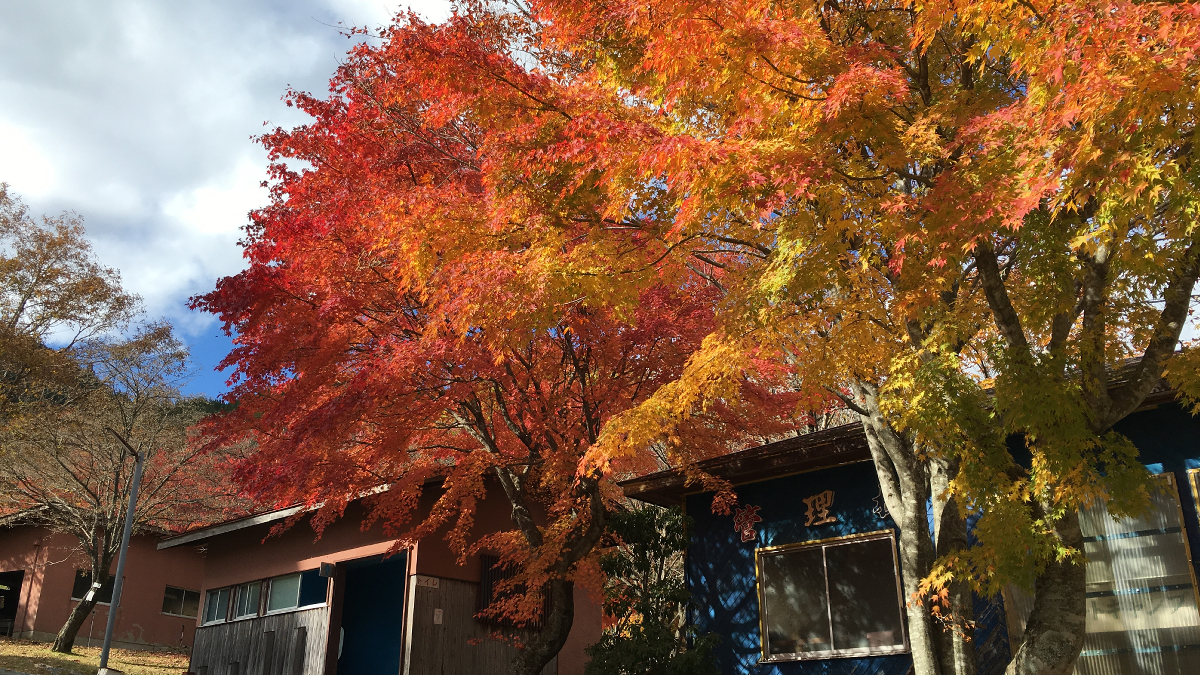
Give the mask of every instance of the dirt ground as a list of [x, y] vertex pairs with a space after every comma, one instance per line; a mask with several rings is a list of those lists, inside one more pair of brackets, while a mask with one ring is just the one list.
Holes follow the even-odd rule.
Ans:
[[[65, 655], [52, 652], [48, 643], [0, 637], [0, 668], [35, 675], [94, 675], [98, 667], [100, 648], [75, 647], [73, 654]], [[111, 649], [108, 667], [120, 670], [130, 675], [179, 675], [187, 670], [188, 656], [182, 653], [161, 651], [157, 652]]]

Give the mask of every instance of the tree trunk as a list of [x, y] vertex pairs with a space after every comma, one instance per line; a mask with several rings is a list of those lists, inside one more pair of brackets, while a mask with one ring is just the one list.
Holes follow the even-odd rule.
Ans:
[[548, 584], [547, 591], [550, 597], [549, 608], [542, 627], [524, 647], [514, 661], [513, 668], [514, 675], [538, 675], [553, 658], [559, 653], [566, 641], [572, 628], [574, 615], [573, 592], [573, 582], [555, 579]]
[[[97, 595], [93, 593], [88, 601], [89, 593], [85, 592], [84, 597], [72, 611], [67, 620], [58, 633], [52, 645], [52, 651], [63, 653], [71, 653], [79, 630], [97, 603]], [[103, 538], [99, 550], [103, 551], [99, 556], [99, 561], [94, 547], [91, 553], [91, 580], [97, 580], [102, 585], [107, 583], [110, 576], [108, 570], [112, 563], [113, 555], [108, 554], [107, 538]], [[110, 604], [109, 611], [116, 611], [116, 607]], [[85, 551], [90, 543], [94, 546], [96, 542], [86, 542]]]
[[[977, 667], [972, 639], [973, 603], [969, 585], [959, 580], [950, 586], [949, 626], [934, 619], [929, 602], [915, 600], [921, 580], [930, 573], [937, 557], [968, 547], [966, 523], [953, 499], [946, 499], [946, 490], [958, 469], [957, 462], [919, 452], [910, 438], [897, 432], [886, 420], [879, 407], [878, 393], [873, 385], [861, 382], [855, 387], [856, 403], [861, 407], [860, 419], [864, 427], [886, 506], [900, 530], [898, 544], [914, 675], [975, 675]], [[934, 532], [930, 533], [927, 505], [933, 504]]]
[[[1085, 636], [1086, 602], [1085, 594], [1086, 564], [1076, 559], [1051, 562], [1037, 579], [1034, 606], [1027, 623], [1021, 646], [1006, 670], [1006, 675], [1067, 675], [1071, 673], [1082, 648]], [[1063, 546], [1083, 551], [1083, 538], [1077, 514], [1072, 512], [1055, 525], [1055, 531]]]
[[[962, 580], [949, 583], [949, 616], [944, 617], [943, 630], [935, 632], [942, 672], [957, 675], [975, 675], [977, 666], [973, 634], [974, 609], [972, 593], [969, 584]], [[959, 510], [955, 498], [946, 496], [950, 481], [956, 477], [959, 461], [946, 458], [935, 458], [930, 461], [930, 479], [934, 521], [935, 556], [939, 558], [957, 551], [965, 550], [968, 546], [967, 524]]]
[[[573, 582], [564, 578], [572, 567], [590, 553], [599, 541], [606, 527], [607, 516], [599, 489], [598, 480], [594, 477], [583, 477], [578, 483], [579, 496], [586, 501], [588, 522], [585, 529], [576, 536], [568, 539], [568, 544], [549, 571], [553, 576], [546, 586], [549, 604], [542, 627], [523, 648], [512, 664], [515, 675], [537, 675], [559, 652], [568, 638], [574, 620]], [[526, 503], [524, 477], [509, 469], [497, 467], [496, 472], [513, 508], [511, 516], [531, 548], [536, 550], [544, 544], [543, 537]]]
[[941, 629], [935, 625], [927, 602], [913, 600], [919, 591], [920, 580], [931, 570], [935, 558], [927, 516], [926, 506], [930, 496], [930, 485], [927, 467], [911, 446], [910, 440], [894, 430], [880, 411], [877, 389], [869, 383], [858, 382], [854, 385], [856, 402], [865, 414], [860, 413], [886, 506], [900, 530], [898, 545], [913, 667], [912, 675], [952, 675], [942, 671], [935, 632]]
[[906, 489], [902, 482], [901, 491], [905, 494], [901, 514], [892, 513], [900, 528], [899, 547], [902, 583], [909, 626], [909, 636], [912, 654], [914, 675], [949, 675], [942, 673], [937, 634], [942, 629], [934, 623], [928, 601], [918, 600], [919, 584], [932, 567], [935, 558], [926, 515], [926, 501], [921, 489], [915, 486]]
[[[67, 620], [58, 633], [52, 645], [52, 651], [62, 653], [71, 653], [78, 632], [96, 604], [96, 599], [90, 600], [84, 600], [80, 601], [72, 611]], [[110, 606], [109, 611], [115, 611], [115, 608]]]

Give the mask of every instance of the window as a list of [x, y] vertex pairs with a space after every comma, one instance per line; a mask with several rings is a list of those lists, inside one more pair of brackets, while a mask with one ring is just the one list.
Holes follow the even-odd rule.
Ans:
[[496, 587], [500, 582], [515, 577], [515, 572], [500, 564], [499, 556], [487, 554], [481, 554], [480, 559], [481, 566], [480, 595], [480, 609], [485, 610], [501, 598], [500, 590]]
[[231, 589], [227, 587], [225, 588], [209, 590], [207, 593], [203, 623], [206, 624], [225, 621], [227, 616]]
[[756, 551], [762, 637], [763, 661], [805, 660], [907, 651], [901, 591], [893, 532], [883, 531], [853, 537], [760, 549]]
[[267, 609], [269, 612], [295, 608], [298, 604], [300, 584], [300, 574], [292, 574], [286, 576], [278, 577], [271, 579]]
[[1080, 511], [1080, 521], [1088, 563], [1086, 571], [1086, 637], [1076, 670], [1079, 675], [1183, 672], [1200, 672], [1200, 618], [1194, 577], [1177, 488], [1172, 473], [1157, 475], [1149, 513], [1139, 518], [1116, 520], [1102, 504]]
[[[84, 570], [77, 570], [72, 590], [71, 598], [74, 600], [82, 600], [90, 589], [92, 583], [90, 571]], [[112, 600], [113, 588], [115, 581], [115, 576], [110, 576], [98, 591], [96, 595], [96, 602], [104, 604], [110, 604]]]
[[302, 572], [301, 577], [300, 592], [298, 604], [302, 607], [322, 604], [326, 602], [328, 586], [328, 578], [320, 576], [320, 570], [318, 568]]
[[257, 616], [259, 607], [260, 592], [262, 584], [259, 580], [237, 586], [236, 592], [236, 600], [234, 614], [235, 619]]
[[[522, 585], [502, 590], [498, 587], [501, 582], [513, 578], [517, 571], [501, 565], [499, 556], [488, 554], [480, 554], [481, 569], [480, 590], [480, 611], [485, 610], [506, 596], [515, 593], [524, 593], [526, 588]], [[549, 612], [550, 597], [547, 589], [543, 589], [543, 602], [540, 614], [534, 621], [522, 623], [522, 627], [537, 628], [542, 628], [542, 620]], [[513, 621], [506, 619], [491, 617], [487, 617], [480, 620], [490, 624], [510, 627], [515, 625]]]
[[162, 606], [162, 613], [193, 618], [197, 617], [200, 597], [199, 592], [174, 587], [166, 586]]
[[319, 568], [303, 572], [277, 577], [270, 579], [267, 604], [267, 612], [275, 612], [321, 604], [326, 601], [328, 579], [319, 575]]

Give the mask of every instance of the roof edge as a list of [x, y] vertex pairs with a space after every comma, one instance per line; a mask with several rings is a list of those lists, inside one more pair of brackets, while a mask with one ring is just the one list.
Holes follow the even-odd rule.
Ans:
[[[872, 460], [861, 421], [846, 424], [718, 456], [697, 463], [696, 468], [737, 485], [855, 462]], [[686, 495], [703, 491], [689, 486], [678, 467], [618, 482], [626, 497], [664, 506], [678, 505]], [[1147, 395], [1135, 413], [1178, 400], [1178, 392], [1164, 383]]]
[[[870, 452], [861, 423], [854, 422], [823, 430], [789, 438], [700, 461], [696, 465], [697, 469], [738, 485], [773, 477], [849, 463], [870, 460]], [[670, 469], [617, 483], [627, 497], [666, 506], [677, 504], [691, 491], [685, 476], [679, 469]]]
[[[157, 546], [159, 550], [192, 543], [231, 532], [285, 519], [303, 511], [316, 511], [325, 506], [326, 501], [310, 505], [296, 505], [203, 527], [161, 540]], [[385, 484], [363, 491], [349, 501], [352, 502], [390, 490], [390, 485]], [[439, 481], [440, 476], [424, 481], [427, 485]]]
[[219, 535], [285, 519], [310, 508], [302, 505], [298, 505], [205, 527], [162, 540], [157, 545], [158, 551], [204, 540]]

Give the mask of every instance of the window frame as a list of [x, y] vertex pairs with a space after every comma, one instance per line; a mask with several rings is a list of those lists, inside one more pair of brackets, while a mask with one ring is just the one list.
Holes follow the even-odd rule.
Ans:
[[203, 605], [204, 595], [201, 591], [197, 591], [181, 587], [177, 587], [170, 584], [164, 584], [164, 597], [168, 589], [174, 589], [183, 592], [181, 610], [186, 604], [186, 593], [196, 593], [199, 597], [197, 605], [197, 615], [191, 616], [185, 614], [160, 611], [160, 614], [168, 616], [195, 619], [200, 619], [204, 609]]
[[[320, 577], [324, 582], [324, 592], [319, 602], [304, 604], [300, 604], [305, 589], [304, 582], [306, 575], [312, 572], [319, 572], [320, 567], [275, 576], [264, 579], [266, 590], [265, 598], [260, 599], [263, 609], [259, 616], [270, 616], [290, 612], [299, 611], [328, 606], [329, 602], [329, 577]], [[275, 581], [290, 577], [297, 577], [297, 585], [296, 596], [292, 605], [275, 609], [270, 609], [271, 595]]]
[[[299, 604], [300, 588], [302, 579], [301, 572], [297, 572], [287, 574], [274, 576], [267, 580], [267, 596], [265, 605], [266, 610], [262, 615], [267, 616], [295, 611], [300, 608]], [[270, 606], [276, 580], [295, 576], [297, 578], [296, 585], [296, 596], [292, 605], [272, 610]]]
[[[199, 622], [199, 626], [204, 626], [215, 625], [228, 622], [229, 618], [230, 607], [229, 600], [232, 599], [233, 591], [234, 586], [224, 586], [204, 590], [203, 604], [200, 611]], [[226, 611], [221, 617], [208, 621], [206, 620], [208, 604], [210, 597], [214, 594], [218, 594], [222, 591], [226, 591], [229, 595], [226, 601]]]
[[[900, 575], [898, 550], [894, 528], [766, 547], [755, 548], [755, 581], [758, 604], [760, 639], [760, 664], [799, 661], [819, 661], [840, 658], [870, 657], [909, 653], [910, 647], [902, 584]], [[796, 652], [785, 654], [771, 654], [769, 650], [765, 596], [763, 561], [764, 556], [779, 555], [802, 549], [843, 545], [885, 539], [890, 542], [893, 559], [893, 569], [896, 586], [896, 603], [902, 640], [902, 644], [879, 648], [862, 648], [836, 649], [820, 652]], [[826, 612], [831, 615], [832, 608], [828, 596], [826, 602]], [[823, 575], [828, 586], [828, 569], [823, 567]]]
[[[111, 606], [111, 596], [115, 589], [115, 574], [112, 574], [106, 583], [109, 587], [109, 591], [110, 601], [104, 601], [97, 599], [94, 604], [98, 606], [103, 606], [107, 607]], [[76, 579], [82, 574], [86, 574], [88, 579], [88, 584], [87, 589], [91, 590], [92, 579], [90, 570], [76, 569]], [[74, 587], [75, 581], [73, 580], [70, 600], [74, 602], [84, 602], [84, 597], [75, 597], [75, 591]], [[96, 590], [98, 595], [104, 588]], [[83, 593], [86, 595], [87, 591]]]
[[[1196, 513], [1197, 518], [1200, 519], [1200, 468], [1191, 468], [1186, 470], [1187, 481], [1190, 486], [1193, 499], [1193, 507]], [[1176, 485], [1176, 498], [1180, 511], [1180, 519], [1185, 542], [1187, 542], [1187, 530], [1182, 507], [1182, 500], [1180, 497], [1178, 488]], [[1172, 482], [1174, 482], [1173, 472], [1165, 471], [1161, 475], [1172, 475]], [[1190, 544], [1187, 548], [1189, 560], [1191, 563], [1191, 551]]]
[[[1179, 525], [1179, 531], [1187, 563], [1188, 575], [1191, 582], [1195, 607], [1200, 611], [1200, 585], [1198, 585], [1187, 529], [1188, 525], [1182, 505], [1182, 496], [1178, 480], [1173, 470], [1165, 470], [1150, 474], [1151, 491], [1159, 491], [1175, 504]], [[1028, 612], [1032, 611], [1032, 596], [1027, 599], [1028, 610], [1014, 602], [1010, 608], [1011, 600], [1006, 596], [1006, 611], [1010, 628], [1015, 622], [1020, 628], [1023, 635], [1028, 617]], [[1097, 650], [1090, 650], [1086, 642], [1079, 656], [1081, 666], [1084, 659], [1096, 656], [1107, 656], [1111, 654], [1128, 653], [1127, 648], [1122, 646], [1104, 645]], [[1199, 477], [1200, 469], [1185, 469], [1185, 480], [1190, 484], [1197, 513], [1200, 516], [1200, 502], [1195, 501], [1200, 493]], [[1089, 632], [1085, 624], [1084, 639], [1095, 634], [1108, 634], [1117, 631], [1105, 631]], [[1156, 534], [1169, 534], [1168, 530], [1149, 530], [1145, 532]], [[1170, 505], [1156, 512], [1164, 515], [1169, 512]], [[1176, 647], [1181, 646], [1177, 641], [1161, 647]], [[1128, 634], [1142, 629], [1128, 629], [1122, 632]], [[1085, 547], [1089, 540], [1089, 535], [1085, 533], [1084, 537]], [[1106, 513], [1107, 517], [1114, 520], [1119, 520], [1110, 513]], [[1091, 541], [1107, 540], [1109, 535]], [[1092, 611], [1088, 608], [1089, 618]], [[1078, 513], [1083, 513], [1082, 507]], [[1140, 536], [1141, 532], [1133, 535]]]
[[[230, 620], [235, 621], [256, 618], [261, 616], [262, 596], [262, 580], [256, 580], [239, 584], [233, 586], [230, 595]], [[252, 608], [252, 613], [244, 614], [239, 614], [238, 610], [242, 597], [243, 593], [252, 587], [258, 587], [258, 595]]]
[[[1165, 478], [1170, 485], [1171, 490], [1178, 513], [1180, 525], [1180, 531], [1186, 555], [1194, 593], [1198, 609], [1200, 609], [1200, 584], [1198, 584], [1187, 528], [1187, 523], [1182, 506], [1182, 500], [1178, 484], [1172, 471], [1163, 471], [1162, 473], [1152, 475], [1153, 479]], [[1193, 502], [1198, 518], [1200, 518], [1200, 468], [1186, 469], [1187, 478], [1192, 490]]]
[[[320, 575], [320, 567], [299, 571], [301, 577], [297, 600], [297, 610], [305, 610], [320, 607], [328, 606], [330, 599], [330, 586], [333, 578]], [[308, 575], [315, 572], [315, 578], [321, 579], [323, 584], [323, 591], [320, 602], [305, 604], [299, 604], [303, 598], [305, 593], [305, 578], [314, 578]]]

